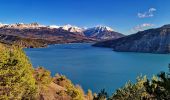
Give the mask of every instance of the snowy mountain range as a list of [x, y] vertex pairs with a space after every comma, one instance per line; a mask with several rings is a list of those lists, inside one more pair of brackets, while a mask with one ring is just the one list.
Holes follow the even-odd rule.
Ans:
[[25, 23], [18, 23], [14, 24], [0, 24], [0, 28], [13, 29], [38, 29], [45, 28], [52, 29], [63, 30], [74, 33], [79, 34], [86, 37], [90, 38], [94, 38], [98, 40], [103, 40], [114, 39], [119, 38], [124, 36], [123, 34], [116, 32], [111, 28], [106, 26], [98, 26], [90, 28], [87, 28], [87, 29], [71, 25], [70, 24], [62, 26], [52, 25], [47, 26], [45, 25], [41, 25], [37, 23], [23, 24]]

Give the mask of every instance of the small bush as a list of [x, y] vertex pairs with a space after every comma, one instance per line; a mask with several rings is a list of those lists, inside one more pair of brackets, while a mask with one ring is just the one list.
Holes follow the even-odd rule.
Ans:
[[[68, 79], [64, 76], [62, 75], [57, 74], [54, 79], [54, 83], [55, 83], [61, 86], [66, 88], [66, 89], [65, 93], [70, 96], [71, 96], [73, 100], [84, 100], [84, 93], [83, 89], [79, 86], [74, 86], [74, 84]], [[62, 94], [64, 94], [63, 92]]]
[[47, 85], [51, 83], [52, 81], [52, 79], [50, 71], [47, 70], [42, 67], [38, 67], [40, 68], [36, 68], [34, 72], [34, 76], [36, 80], [36, 83], [39, 85]]

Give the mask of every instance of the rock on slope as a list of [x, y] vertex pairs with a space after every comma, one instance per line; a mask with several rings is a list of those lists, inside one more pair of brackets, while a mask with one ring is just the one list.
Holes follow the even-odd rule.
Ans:
[[100, 42], [93, 45], [95, 46], [102, 47], [106, 47], [113, 48], [114, 51], [125, 52], [137, 52], [154, 53], [170, 53], [170, 25], [165, 25], [159, 28], [153, 29], [151, 29], [139, 32], [135, 34], [134, 34], [124, 37], [114, 40], [110, 40], [102, 42]]

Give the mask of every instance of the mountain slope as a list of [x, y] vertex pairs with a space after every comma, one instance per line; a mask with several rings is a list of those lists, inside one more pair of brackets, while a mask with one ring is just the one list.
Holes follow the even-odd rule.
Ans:
[[[66, 43], [74, 43], [91, 42], [96, 40], [94, 39], [88, 38], [79, 34], [67, 31], [59, 28], [60, 29], [55, 28], [51, 28], [41, 25], [39, 25], [35, 23], [31, 24], [18, 24], [4, 25], [0, 25], [0, 41], [4, 43], [10, 43], [19, 42], [19, 44], [24, 43], [25, 46], [28, 43], [34, 42], [34, 44], [36, 44], [38, 43], [39, 46], [44, 46], [49, 44]], [[31, 41], [32, 42], [27, 42], [29, 41], [27, 40]], [[30, 47], [29, 44], [28, 47]], [[37, 47], [36, 45], [34, 46]]]
[[18, 45], [22, 47], [32, 48], [35, 47], [45, 47], [49, 44], [53, 44], [53, 42], [41, 39], [35, 39], [27, 38], [23, 38], [16, 36], [8, 35], [4, 35], [0, 34], [0, 42], [4, 44], [13, 45]]
[[123, 34], [116, 32], [112, 29], [110, 27], [104, 26], [98, 26], [96, 27], [90, 28], [84, 31], [84, 33], [86, 37], [95, 38], [99, 40], [104, 40], [115, 39], [125, 36]]
[[138, 52], [155, 53], [170, 53], [170, 25], [165, 25], [159, 28], [153, 29], [151, 29], [139, 32], [135, 34], [134, 34], [124, 37], [114, 40], [110, 40], [102, 42], [100, 42], [93, 45], [95, 46], [102, 47], [106, 47], [113, 48], [114, 51], [125, 52]]

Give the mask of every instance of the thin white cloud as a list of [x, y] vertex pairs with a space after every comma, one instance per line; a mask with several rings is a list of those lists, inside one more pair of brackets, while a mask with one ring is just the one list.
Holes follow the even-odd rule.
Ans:
[[150, 7], [149, 12], [153, 12], [157, 10], [155, 8], [151, 8]]
[[136, 32], [145, 30], [153, 27], [154, 26], [156, 25], [149, 23], [145, 23], [140, 25], [135, 26], [132, 30], [132, 32]]
[[151, 8], [146, 12], [142, 13], [138, 13], [138, 17], [140, 18], [144, 18], [153, 17], [154, 16], [154, 12], [157, 10], [155, 8]]

